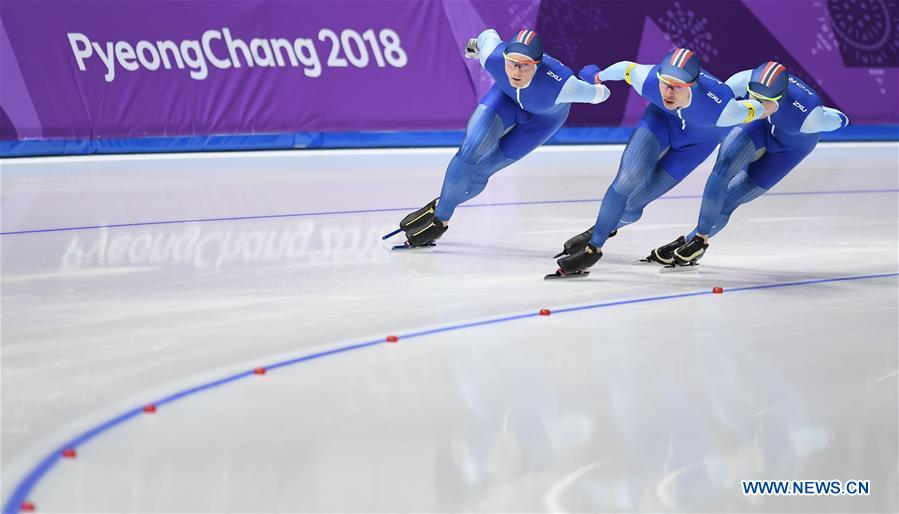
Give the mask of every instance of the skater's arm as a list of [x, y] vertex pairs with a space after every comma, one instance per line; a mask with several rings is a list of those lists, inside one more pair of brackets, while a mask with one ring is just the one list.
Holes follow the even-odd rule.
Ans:
[[839, 129], [848, 125], [849, 120], [846, 114], [836, 109], [821, 106], [817, 106], [811, 111], [804, 121], [799, 132], [810, 134], [810, 133], [827, 132]]
[[752, 70], [744, 70], [746, 71], [739, 72], [733, 75], [724, 82], [732, 90], [735, 97], [739, 99], [748, 95], [748, 85], [752, 74]]
[[495, 29], [487, 29], [478, 35], [477, 40], [477, 51], [479, 61], [482, 67], [485, 66], [487, 60], [496, 48], [502, 41]]
[[718, 119], [716, 124], [720, 127], [724, 127], [733, 126], [761, 119], [773, 112], [773, 109], [769, 109], [771, 112], [766, 111], [765, 107], [758, 101], [750, 99], [743, 100], [731, 99], [725, 106]]
[[602, 81], [609, 81], [624, 80], [634, 88], [641, 95], [644, 82], [648, 76], [650, 71], [654, 67], [651, 65], [642, 65], [629, 61], [622, 61], [609, 66], [598, 73]]
[[604, 85], [599, 83], [593, 84], [580, 80], [576, 76], [571, 76], [564, 84], [556, 100], [555, 104], [566, 103], [586, 103], [597, 104], [603, 102], [609, 98], [610, 92], [608, 88]]

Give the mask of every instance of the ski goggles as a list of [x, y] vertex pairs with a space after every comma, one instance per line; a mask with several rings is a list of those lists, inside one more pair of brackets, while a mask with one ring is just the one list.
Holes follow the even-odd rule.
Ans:
[[765, 100], [774, 102], [778, 102], [782, 97], [784, 95], [780, 95], [776, 97], [767, 97], [763, 95], [757, 93], [748, 88], [747, 85], [747, 90], [750, 96], [760, 100]]
[[668, 75], [663, 75], [657, 71], [657, 78], [662, 82], [670, 86], [675, 87], [691, 87], [697, 83], [693, 82], [686, 83]]

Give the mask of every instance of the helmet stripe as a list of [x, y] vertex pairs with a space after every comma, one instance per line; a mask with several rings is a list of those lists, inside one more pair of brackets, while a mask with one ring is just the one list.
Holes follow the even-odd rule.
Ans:
[[683, 48], [679, 48], [673, 55], [670, 64], [677, 66], [679, 68], [683, 69], [688, 61], [693, 54], [690, 50]]
[[674, 65], [676, 66], [678, 60], [684, 49], [677, 49], [672, 55], [672, 56], [671, 60], [669, 64]]
[[760, 81], [762, 84], [766, 84], [768, 78], [771, 71], [776, 65], [776, 63], [772, 61], [769, 61], [766, 65], [764, 70], [763, 71], [762, 76]]
[[522, 42], [523, 39], [526, 34], [527, 34], [528, 30], [524, 29], [520, 31], [516, 38], [516, 42]]
[[530, 33], [526, 39], [525, 44], [530, 44], [536, 35], [536, 33], [532, 31], [530, 31]]
[[769, 87], [773, 84], [775, 80], [779, 75], [785, 69], [783, 65], [777, 64], [771, 71], [767, 81], [766, 80], [765, 85]]
[[775, 71], [782, 66], [778, 63], [773, 61], [769, 61], [763, 71], [760, 82], [766, 86], [770, 86], [773, 76], [776, 76]]

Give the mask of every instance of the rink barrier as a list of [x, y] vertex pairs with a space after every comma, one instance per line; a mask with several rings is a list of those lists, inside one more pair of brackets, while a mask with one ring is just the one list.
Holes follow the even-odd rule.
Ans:
[[[172, 394], [152, 402], [138, 406], [81, 433], [53, 450], [34, 466], [16, 486], [3, 508], [3, 514], [22, 512], [21, 506], [28, 504], [40, 506], [39, 502], [30, 497], [35, 485], [63, 458], [62, 453], [68, 449], [76, 449], [105, 432], [127, 421], [147, 413], [145, 405], [153, 405], [154, 415], [156, 408], [198, 393], [242, 379], [257, 375], [255, 368], [234, 374]], [[544, 316], [537, 309], [527, 312], [399, 334], [394, 337], [405, 340], [436, 334]], [[712, 295], [711, 288], [698, 291], [603, 302], [557, 309], [552, 311], [554, 315], [628, 305]], [[898, 277], [899, 272], [883, 273], [814, 279], [728, 288], [728, 294], [740, 292], [840, 282]], [[371, 340], [273, 363], [262, 368], [270, 371], [334, 355], [390, 343], [384, 336]]]
[[[307, 132], [267, 134], [139, 137], [119, 139], [62, 140], [12, 140], [0, 141], [0, 157], [146, 153], [310, 149], [408, 148], [413, 147], [454, 147], [461, 143], [464, 132], [460, 131], [395, 131], [373, 132]], [[633, 127], [567, 127], [560, 130], [546, 143], [552, 145], [615, 144], [627, 143]], [[821, 141], [899, 141], [899, 125], [851, 125], [838, 131], [822, 134]]]

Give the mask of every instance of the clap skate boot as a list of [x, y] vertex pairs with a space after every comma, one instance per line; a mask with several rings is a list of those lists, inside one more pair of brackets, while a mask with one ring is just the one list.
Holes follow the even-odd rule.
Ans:
[[[564, 243], [562, 252], [552, 257], [555, 259], [567, 255], [572, 255], [584, 249], [590, 240], [595, 226], [593, 226], [581, 233], [572, 237]], [[608, 238], [612, 238], [617, 234], [617, 230], [613, 230], [608, 236]]]
[[441, 237], [448, 229], [448, 224], [440, 221], [436, 217], [432, 217], [430, 221], [425, 226], [417, 225], [406, 232], [407, 240], [404, 246], [408, 248], [414, 248], [431, 246], [435, 246], [435, 241]]
[[686, 244], [685, 236], [681, 236], [672, 242], [652, 250], [649, 256], [639, 262], [653, 262], [665, 265], [669, 265], [674, 263], [674, 251], [678, 248]]
[[544, 279], [553, 279], [579, 277], [584, 277], [590, 275], [588, 269], [599, 261], [603, 252], [588, 242], [583, 249], [573, 254], [562, 258], [557, 261], [559, 268], [555, 273], [545, 276]]
[[689, 266], [696, 265], [697, 261], [703, 256], [709, 245], [704, 238], [696, 234], [690, 241], [674, 250], [673, 253], [674, 264], [681, 266]]
[[436, 198], [423, 207], [405, 216], [400, 222], [399, 226], [401, 230], [408, 233], [415, 229], [423, 227], [429, 223], [435, 217], [435, 210], [440, 198]]
[[[435, 213], [439, 198], [436, 198], [423, 207], [405, 216], [399, 223], [399, 228], [383, 236], [381, 240], [386, 240], [395, 235], [401, 232], [406, 232], [407, 240], [409, 239], [409, 234], [417, 231], [417, 230], [426, 226], [435, 218]], [[409, 247], [405, 244], [393, 247], [395, 249]]]

